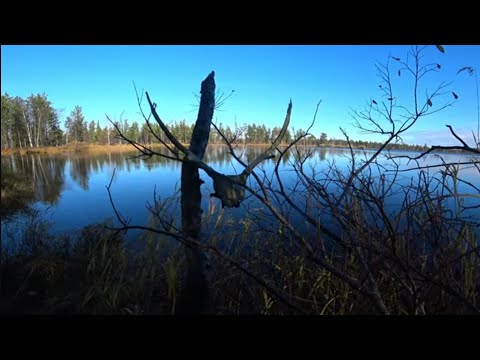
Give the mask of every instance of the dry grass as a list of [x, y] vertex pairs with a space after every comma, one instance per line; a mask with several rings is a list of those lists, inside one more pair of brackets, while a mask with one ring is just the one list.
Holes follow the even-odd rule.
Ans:
[[[107, 231], [102, 225], [88, 226], [74, 239], [50, 236], [42, 219], [34, 218], [28, 227], [21, 229], [22, 244], [15, 253], [2, 252], [2, 270], [0, 274], [0, 313], [56, 314], [174, 314], [182, 286], [182, 274], [185, 265], [182, 248], [172, 239], [150, 233], [144, 233], [142, 251], [131, 253], [120, 235]], [[326, 271], [313, 264], [302, 251], [293, 251], [288, 245], [288, 236], [280, 227], [278, 231], [258, 232], [252, 228], [253, 223], [247, 218], [239, 229], [220, 209], [210, 220], [212, 234], [207, 242], [219, 246], [245, 267], [265, 280], [269, 287], [276, 290], [304, 313], [320, 315], [333, 314], [373, 314], [376, 310], [359, 293]], [[459, 243], [445, 248], [440, 255], [452, 255], [430, 259], [430, 270], [424, 270], [416, 280], [418, 297], [426, 314], [467, 314], [471, 312], [459, 299], [421, 276], [426, 275], [449, 284], [474, 304], [478, 303], [479, 255], [468, 251], [468, 244], [476, 243], [475, 236], [467, 231], [458, 239]], [[261, 314], [281, 315], [298, 313], [278, 301], [272, 293], [233, 266], [213, 256], [212, 300], [215, 314]], [[381, 291], [393, 314], [416, 314], [416, 308], [401, 282], [395, 280], [399, 269], [380, 254], [379, 265], [374, 271]], [[342, 256], [331, 254], [329, 261], [354, 276], [359, 271], [354, 253], [349, 252]], [[455, 267], [445, 266], [453, 257], [460, 258]], [[422, 260], [427, 254], [420, 251], [416, 258]], [[228, 229], [223, 235], [221, 229]]]
[[[78, 152], [91, 154], [110, 153], [119, 153], [136, 151], [130, 144], [101, 145], [84, 143], [78, 142], [80, 143], [71, 143], [61, 146], [49, 146], [34, 148], [17, 148], [1, 149], [1, 155], [4, 156], [15, 154], [23, 155], [30, 154], [61, 154]], [[271, 144], [247, 144], [247, 146], [258, 147], [267, 147]], [[164, 146], [160, 144], [152, 144], [148, 146], [154, 149], [164, 148]], [[209, 144], [209, 146], [226, 146], [223, 144]], [[311, 145], [307, 145], [307, 147], [312, 147]], [[188, 146], [188, 144], [184, 144], [182, 145]]]
[[[35, 148], [27, 148], [1, 149], [1, 155], [5, 155], [18, 154], [22, 155], [29, 154], [60, 154], [76, 152], [95, 154], [104, 153], [113, 153], [130, 152], [134, 150], [132, 146], [128, 144], [104, 145], [98, 145], [83, 143], [72, 143], [67, 145], [55, 147], [56, 146], [51, 146]], [[151, 148], [160, 148], [163, 146], [159, 144], [152, 144]]]

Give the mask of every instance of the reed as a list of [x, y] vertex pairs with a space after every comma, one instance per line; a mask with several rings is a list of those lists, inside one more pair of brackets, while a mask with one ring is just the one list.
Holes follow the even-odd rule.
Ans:
[[[183, 285], [182, 278], [184, 263], [182, 248], [173, 239], [150, 233], [141, 233], [135, 250], [130, 248], [120, 234], [106, 229], [105, 223], [86, 227], [76, 237], [53, 236], [48, 233], [48, 225], [36, 213], [21, 231], [19, 245], [7, 251], [2, 240], [1, 313], [68, 314], [175, 314], [179, 294]], [[220, 257], [213, 256], [212, 294], [215, 314], [255, 314], [276, 315], [299, 314], [272, 296], [271, 288], [280, 293], [305, 314], [320, 315], [353, 314], [376, 314], [375, 307], [351, 287], [314, 263], [305, 251], [289, 246], [288, 232], [283, 229], [258, 229], [252, 219], [247, 218], [240, 227], [232, 221], [229, 214], [216, 207], [208, 211], [211, 215], [207, 243], [222, 249], [241, 265], [262, 278], [269, 285], [267, 289], [235, 266]], [[385, 248], [389, 234], [379, 229], [376, 237], [372, 238], [369, 233], [356, 232], [358, 243], [370, 249], [369, 262], [381, 293], [392, 314], [468, 314], [475, 312], [466, 303], [478, 306], [479, 297], [480, 257], [478, 250], [478, 236], [472, 228], [465, 224], [459, 227], [446, 227], [439, 223], [432, 223], [426, 213], [428, 209], [438, 207], [437, 203], [428, 203], [407, 213], [407, 221], [416, 224], [416, 231], [406, 231], [398, 236], [396, 246], [396, 260]], [[327, 261], [351, 276], [361, 277], [362, 272], [354, 251], [341, 252], [331, 249]], [[351, 218], [363, 216], [361, 206], [352, 208]], [[436, 244], [432, 232], [432, 225], [436, 227], [441, 243]], [[405, 267], [411, 269], [406, 277]]]

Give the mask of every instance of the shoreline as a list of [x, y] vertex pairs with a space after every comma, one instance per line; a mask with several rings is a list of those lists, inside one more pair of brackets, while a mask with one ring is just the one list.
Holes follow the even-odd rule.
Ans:
[[[36, 154], [55, 154], [78, 153], [89, 153], [93, 154], [98, 153], [117, 153], [137, 151], [132, 145], [127, 144], [102, 145], [79, 143], [78, 143], [59, 146], [48, 146], [36, 148], [17, 148], [1, 149], [1, 156]], [[343, 149], [348, 150], [348, 147], [337, 145], [330, 145], [298, 144], [299, 147], [308, 148], [331, 149]], [[267, 147], [271, 144], [238, 144], [238, 147]], [[411, 152], [420, 153], [426, 150], [404, 149], [389, 149], [392, 151]], [[437, 150], [431, 153], [448, 153], [459, 154], [463, 152], [461, 151], [443, 150], [445, 151]], [[379, 148], [352, 147], [355, 150], [375, 151]], [[159, 149], [165, 146], [161, 144], [151, 144], [150, 147]], [[210, 143], [209, 146], [227, 146], [224, 144]], [[287, 145], [280, 145], [281, 147], [285, 147]], [[187, 146], [189, 144], [183, 144]]]

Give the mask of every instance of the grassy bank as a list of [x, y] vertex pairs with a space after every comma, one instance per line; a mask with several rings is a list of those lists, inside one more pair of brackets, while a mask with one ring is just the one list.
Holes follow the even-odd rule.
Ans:
[[[128, 144], [102, 145], [83, 143], [69, 143], [71, 144], [60, 146], [50, 146], [34, 148], [17, 148], [1, 149], [1, 155], [8, 155], [17, 154], [21, 155], [32, 154], [54, 154], [77, 153], [87, 153], [94, 154], [115, 152], [116, 153], [137, 151], [132, 145]], [[160, 144], [152, 144], [148, 146], [154, 149], [164, 148], [164, 146]], [[271, 145], [269, 144], [253, 144], [248, 146], [261, 147], [266, 147]], [[225, 146], [222, 144], [209, 144], [209, 146]], [[183, 145], [188, 146], [188, 143]]]
[[[141, 235], [139, 250], [133, 251], [128, 247], [120, 234], [107, 230], [103, 224], [89, 226], [73, 237], [49, 235], [48, 224], [32, 214], [28, 225], [20, 229], [13, 229], [21, 238], [14, 246], [7, 235], [2, 241], [0, 283], [0, 314], [175, 314], [179, 306], [184, 264], [183, 248], [172, 239], [150, 234]], [[230, 259], [212, 254], [212, 301], [214, 314], [309, 314], [314, 315], [335, 314], [376, 314], [375, 308], [356, 291], [328, 272], [314, 265], [303, 252], [293, 252], [288, 246], [288, 237], [282, 229], [259, 232], [253, 229], [253, 221], [245, 220], [239, 230], [220, 210], [212, 211], [206, 226], [213, 230], [207, 244], [213, 247], [221, 246]], [[459, 298], [464, 298], [475, 304], [479, 302], [479, 258], [459, 243], [437, 249], [433, 258], [426, 249], [419, 249], [415, 255], [409, 247], [409, 239], [405, 239], [397, 248], [409, 248], [409, 256], [412, 269], [418, 260], [420, 273], [412, 272], [418, 304], [412, 303], [412, 295], [406, 290], [411, 288], [395, 279], [399, 268], [395, 262], [378, 255], [374, 271], [380, 290], [393, 314], [417, 314], [419, 306], [424, 314], [467, 314], [472, 312]], [[356, 276], [361, 272], [353, 252], [332, 254], [327, 260], [349, 275]], [[267, 286], [261, 285], [246, 273], [245, 269], [261, 278]], [[281, 294], [292, 306], [285, 305], [273, 293]], [[471, 233], [463, 235], [470, 244], [476, 242]], [[447, 292], [439, 282], [451, 284], [452, 290]], [[454, 266], [446, 266], [458, 256], [461, 260]], [[230, 227], [231, 231], [220, 231]]]
[[[113, 145], [96, 145], [83, 143], [79, 143], [73, 144], [74, 143], [62, 146], [53, 146], [34, 148], [23, 148], [1, 149], [1, 155], [5, 155], [18, 154], [22, 155], [29, 154], [60, 154], [76, 152], [86, 153], [90, 153], [94, 154], [97, 153], [128, 152], [133, 150], [132, 146], [127, 144]], [[153, 145], [153, 147], [159, 147], [162, 145]]]
[[[104, 153], [119, 153], [136, 151], [133, 146], [126, 144], [104, 145], [100, 145], [84, 143], [71, 143], [71, 144], [60, 146], [50, 146], [34, 148], [17, 148], [1, 149], [1, 155], [3, 156], [15, 154], [23, 155], [30, 154], [54, 154], [77, 153], [99, 154]], [[347, 145], [331, 144], [325, 145], [299, 144], [300, 147], [305, 148], [311, 148], [340, 149], [348, 149]], [[246, 144], [246, 146], [264, 148], [271, 146], [271, 144]], [[460, 153], [460, 150], [436, 150], [435, 153]], [[377, 150], [377, 148], [370, 147], [357, 147], [353, 146], [353, 149], [366, 150]], [[152, 144], [148, 146], [154, 149], [164, 148], [164, 146], [160, 144]], [[425, 149], [416, 150], [408, 149], [400, 149], [406, 151], [424, 151]], [[226, 146], [223, 144], [209, 144], [209, 146]], [[283, 148], [287, 145], [280, 145], [280, 148]], [[188, 146], [188, 144], [184, 144], [183, 145]]]

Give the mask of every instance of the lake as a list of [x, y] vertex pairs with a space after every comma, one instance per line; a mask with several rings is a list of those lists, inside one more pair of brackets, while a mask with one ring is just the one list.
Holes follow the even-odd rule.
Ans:
[[[179, 198], [181, 164], [162, 158], [152, 158], [147, 160], [131, 159], [133, 153], [106, 153], [100, 154], [72, 153], [57, 155], [34, 154], [2, 156], [2, 161], [6, 167], [31, 179], [34, 185], [36, 201], [33, 206], [41, 212], [46, 220], [51, 223], [51, 231], [55, 234], [76, 232], [88, 224], [97, 223], [109, 218], [114, 219], [114, 212], [110, 203], [106, 188], [115, 170], [111, 191], [117, 208], [134, 225], [148, 225], [149, 213], [146, 207], [147, 202], [153, 203], [154, 191], [162, 199], [173, 198], [169, 213], [178, 217], [180, 213]], [[316, 149], [305, 163], [306, 171], [312, 166], [318, 171], [326, 169], [333, 163], [340, 169], [346, 170], [350, 163], [349, 149], [327, 148]], [[232, 163], [226, 147], [217, 145], [209, 145], [205, 158], [206, 162], [217, 171], [227, 174], [239, 173], [243, 168], [238, 164]], [[209, 196], [213, 191], [212, 180], [201, 170], [200, 175], [205, 182], [202, 186], [202, 206], [206, 215], [213, 208], [217, 211], [221, 205], [218, 199]], [[295, 178], [291, 164], [293, 153], [282, 158], [281, 171], [287, 187], [292, 185]], [[480, 175], [477, 168], [463, 166], [458, 174], [462, 179], [480, 187]], [[244, 216], [247, 208], [253, 208], [255, 203], [254, 198], [248, 198], [239, 209], [224, 209], [232, 219], [241, 220]], [[238, 150], [246, 161], [251, 161], [262, 152], [265, 148], [249, 146]], [[443, 159], [448, 162], [465, 162], [474, 157], [460, 154], [442, 154]], [[407, 184], [419, 172], [415, 171], [402, 172], [396, 181], [400, 184]], [[431, 165], [440, 163], [436, 155], [431, 155], [420, 161], [419, 166]], [[260, 167], [268, 174], [273, 172], [274, 160], [267, 160]], [[465, 213], [472, 219], [480, 220], [479, 209], [474, 209]], [[401, 203], [401, 195], [392, 195], [389, 207], [394, 211], [397, 199]], [[478, 198], [466, 198], [464, 205], [474, 206], [480, 201]], [[458, 191], [473, 192], [464, 183], [460, 183]], [[383, 170], [376, 169], [375, 177], [381, 176]], [[407, 161], [401, 160], [401, 168], [407, 168]], [[431, 170], [432, 174], [442, 169], [436, 168]], [[399, 151], [396, 154], [416, 154]], [[386, 159], [380, 159], [380, 163], [386, 163]], [[367, 156], [373, 152], [366, 151]], [[363, 153], [358, 149], [357, 154]]]

